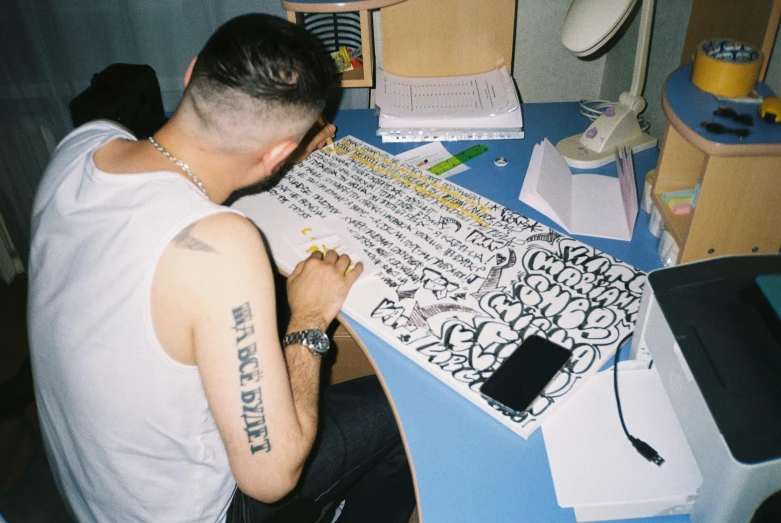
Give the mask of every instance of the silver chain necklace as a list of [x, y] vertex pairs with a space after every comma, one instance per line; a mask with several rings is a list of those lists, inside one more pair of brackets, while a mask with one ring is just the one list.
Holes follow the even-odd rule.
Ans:
[[189, 167], [189, 166], [173, 155], [164, 148], [155, 140], [153, 136], [149, 136], [148, 139], [157, 150], [172, 161], [186, 173], [203, 193], [208, 199], [208, 194], [203, 184], [195, 174]]

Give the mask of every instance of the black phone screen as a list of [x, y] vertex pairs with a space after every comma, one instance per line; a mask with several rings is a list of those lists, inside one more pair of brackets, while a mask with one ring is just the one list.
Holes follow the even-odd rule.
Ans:
[[561, 370], [571, 357], [571, 352], [558, 344], [537, 336], [530, 336], [508, 357], [503, 361], [491, 376], [481, 385], [480, 392], [488, 398], [494, 400], [515, 411], [520, 412], [526, 410], [547, 385]]

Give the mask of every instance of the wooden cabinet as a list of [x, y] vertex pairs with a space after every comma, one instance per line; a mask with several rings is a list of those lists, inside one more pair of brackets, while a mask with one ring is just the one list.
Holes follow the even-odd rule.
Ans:
[[327, 356], [324, 367], [324, 380], [328, 385], [339, 383], [363, 376], [375, 374], [374, 368], [363, 350], [344, 326], [335, 321], [329, 332], [332, 347]]
[[399, 3], [405, 0], [343, 0], [339, 1], [323, 0], [282, 0], [282, 7], [288, 12], [288, 19], [292, 22], [306, 27], [321, 40], [329, 52], [336, 51], [339, 47], [340, 37], [360, 44], [364, 64], [361, 68], [345, 72], [337, 86], [345, 88], [356, 87], [373, 87], [373, 61], [374, 57], [372, 29], [370, 15], [370, 10], [378, 9]]
[[512, 75], [515, 26], [517, 0], [407, 0], [381, 10], [381, 22], [382, 62], [384, 70], [395, 75], [410, 77], [435, 77], [469, 75], [483, 73], [505, 65]]
[[[679, 246], [678, 264], [727, 254], [776, 253], [781, 252], [781, 125], [767, 123], [759, 119], [756, 103], [725, 102], [695, 87], [690, 81], [691, 64], [686, 64], [671, 74], [663, 90], [663, 109], [668, 120], [662, 143], [652, 195], [654, 204], [661, 214], [665, 227]], [[661, 197], [664, 193], [695, 188], [698, 183], [701, 187], [696, 205], [688, 214], [675, 215]], [[753, 126], [745, 126], [712, 113], [721, 105], [727, 105], [739, 114], [752, 114]], [[731, 129], [748, 128], [750, 135], [742, 139], [731, 133], [714, 134], [702, 126], [703, 122], [714, 122]], [[757, 91], [764, 96], [773, 95], [770, 89], [760, 82]]]

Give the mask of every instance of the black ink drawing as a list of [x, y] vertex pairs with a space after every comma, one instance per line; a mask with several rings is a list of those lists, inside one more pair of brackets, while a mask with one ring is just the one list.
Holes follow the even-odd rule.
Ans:
[[[607, 255], [498, 204], [444, 180], [440, 180], [350, 136], [337, 141], [334, 154], [314, 153], [308, 160], [292, 168], [272, 192], [252, 197], [262, 199], [239, 207], [251, 217], [253, 212], [266, 213], [257, 220], [296, 221], [296, 217], [338, 215], [380, 272], [375, 280], [361, 284], [359, 297], [348, 299], [344, 311], [524, 438], [538, 428], [541, 418], [552, 412], [584, 379], [600, 368], [632, 333], [646, 274]], [[515, 415], [481, 397], [478, 387], [525, 338], [533, 334], [543, 336], [569, 349], [573, 355], [566, 369], [551, 383], [526, 412]], [[287, 260], [290, 270], [298, 260]]]
[[438, 224], [440, 229], [445, 230], [449, 230], [457, 232], [461, 229], [461, 222], [455, 219], [450, 217], [440, 216]]
[[542, 233], [533, 235], [528, 237], [527, 240], [529, 242], [540, 241], [544, 241], [550, 243], [554, 243], [556, 239], [560, 238], [562, 235], [556, 231], [550, 230], [546, 233]]

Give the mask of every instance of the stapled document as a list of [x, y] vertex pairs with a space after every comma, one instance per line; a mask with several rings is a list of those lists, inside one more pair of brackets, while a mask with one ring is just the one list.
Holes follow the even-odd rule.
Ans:
[[522, 110], [513, 80], [505, 66], [485, 73], [473, 75], [429, 78], [413, 78], [397, 76], [381, 70], [377, 70], [376, 105], [379, 119], [377, 135], [382, 137], [383, 141], [407, 141], [466, 140], [520, 138], [524, 136]]

